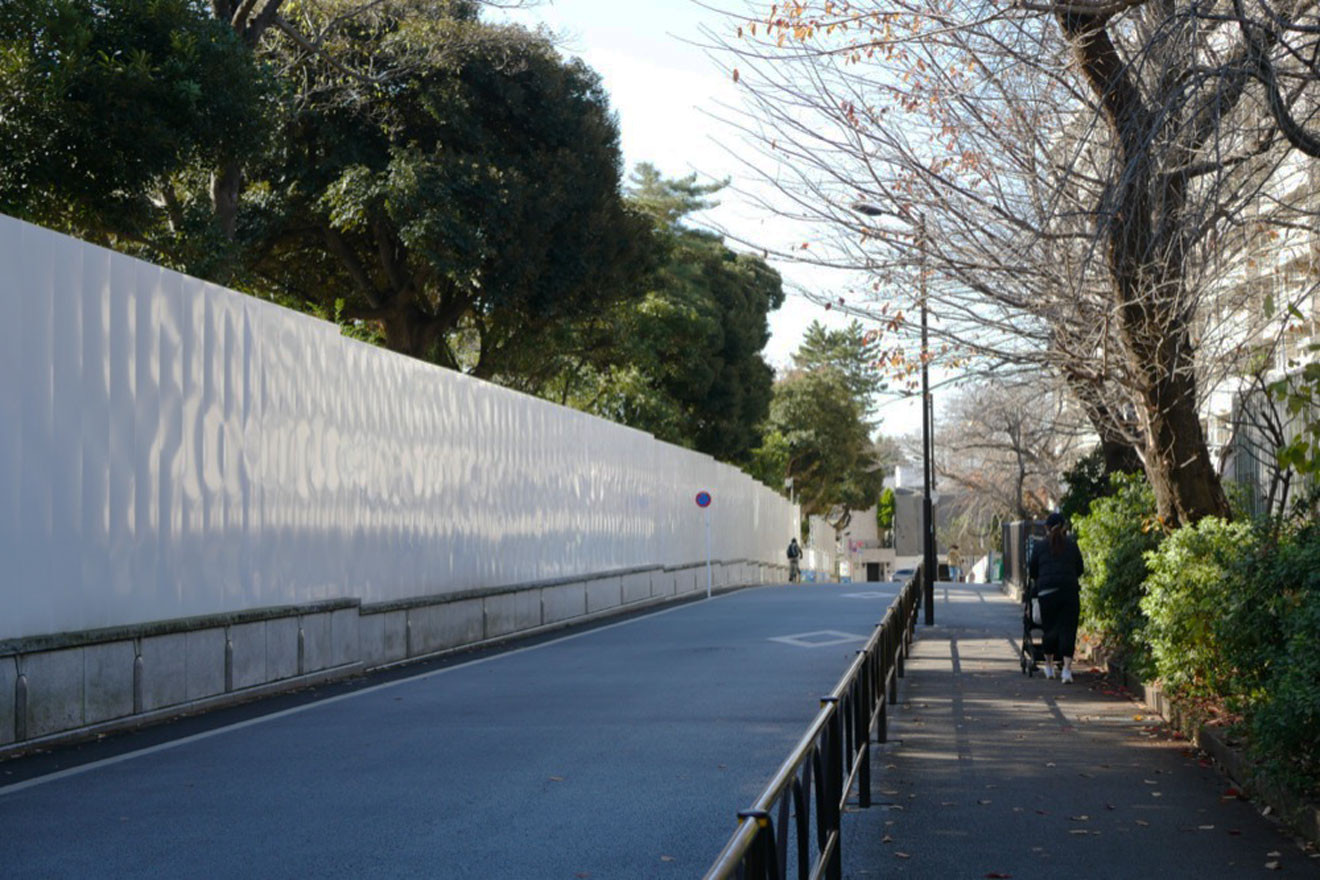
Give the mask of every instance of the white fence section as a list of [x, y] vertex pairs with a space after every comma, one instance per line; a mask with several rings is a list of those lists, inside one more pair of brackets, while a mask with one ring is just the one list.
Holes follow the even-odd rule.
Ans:
[[347, 596], [375, 602], [646, 565], [695, 563], [705, 559], [704, 516], [693, 501], [697, 490], [713, 493], [713, 557], [783, 563], [783, 546], [796, 529], [796, 508], [733, 467], [630, 429], [344, 338], [333, 325], [14, 220], [0, 221], [0, 434], [0, 640]]

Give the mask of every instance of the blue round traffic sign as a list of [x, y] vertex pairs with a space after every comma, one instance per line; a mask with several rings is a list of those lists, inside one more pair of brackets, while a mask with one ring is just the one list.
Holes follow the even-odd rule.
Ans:
[[704, 508], [708, 507], [711, 503], [712, 497], [709, 492], [703, 490], [703, 491], [698, 492], [695, 499], [698, 506]]

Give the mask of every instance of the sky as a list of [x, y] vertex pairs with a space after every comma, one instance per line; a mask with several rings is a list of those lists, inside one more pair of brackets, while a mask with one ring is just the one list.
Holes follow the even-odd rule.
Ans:
[[[793, 230], [733, 192], [741, 182], [752, 187], [747, 171], [733, 156], [740, 148], [739, 136], [722, 119], [731, 115], [723, 107], [739, 105], [737, 88], [728, 72], [702, 45], [711, 42], [702, 29], [728, 31], [734, 24], [692, 0], [555, 0], [505, 15], [526, 26], [545, 25], [558, 35], [561, 51], [580, 57], [601, 76], [619, 121], [625, 165], [629, 170], [644, 161], [653, 164], [668, 178], [697, 173], [702, 180], [732, 179], [734, 185], [720, 193], [721, 205], [709, 213], [709, 220], [741, 239], [774, 247], [793, 237]], [[789, 366], [805, 329], [814, 319], [834, 328], [846, 322], [840, 315], [789, 291], [784, 306], [770, 316], [771, 338], [763, 355], [776, 370]], [[920, 418], [915, 399], [880, 401], [881, 432], [895, 436], [919, 431]], [[821, 271], [798, 265], [775, 264], [786, 279], [786, 287], [816, 285]], [[501, 14], [493, 11], [487, 18], [498, 20]], [[726, 0], [729, 8], [741, 0]]]

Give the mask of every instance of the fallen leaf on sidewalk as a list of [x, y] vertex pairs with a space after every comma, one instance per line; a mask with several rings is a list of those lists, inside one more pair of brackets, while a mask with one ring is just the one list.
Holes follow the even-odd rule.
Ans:
[[1071, 829], [1068, 834], [1077, 835], [1087, 835], [1091, 833], [1091, 832], [1085, 829]]
[[909, 859], [911, 858], [910, 854], [903, 852], [896, 851], [895, 854], [896, 857], [902, 859]]
[[1264, 866], [1266, 869], [1273, 870], [1281, 870], [1281, 862], [1277, 860], [1272, 860], [1266, 862]]
[[1068, 817], [1073, 821], [1089, 821], [1090, 816], [1083, 814], [1075, 816]]
[[978, 800], [978, 805], [988, 805], [992, 803], [992, 801], [988, 799], [982, 799]]
[[659, 858], [664, 862], [671, 862], [675, 860], [675, 857], [667, 855], [663, 855]]
[[1151, 824], [1145, 820], [1137, 819], [1135, 821], [1137, 825], [1147, 827]]
[[891, 843], [893, 839], [891, 835], [885, 834], [882, 838], [882, 843]]

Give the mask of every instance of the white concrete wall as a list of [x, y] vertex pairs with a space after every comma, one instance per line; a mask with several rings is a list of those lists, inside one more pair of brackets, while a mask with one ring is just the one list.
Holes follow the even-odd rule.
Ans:
[[0, 640], [348, 596], [374, 602], [648, 565], [682, 565], [705, 558], [704, 520], [693, 499], [702, 488], [712, 493], [713, 557], [779, 563], [796, 514], [785, 499], [733, 468], [630, 429], [344, 338], [333, 325], [17, 221], [0, 216], [0, 452]]

